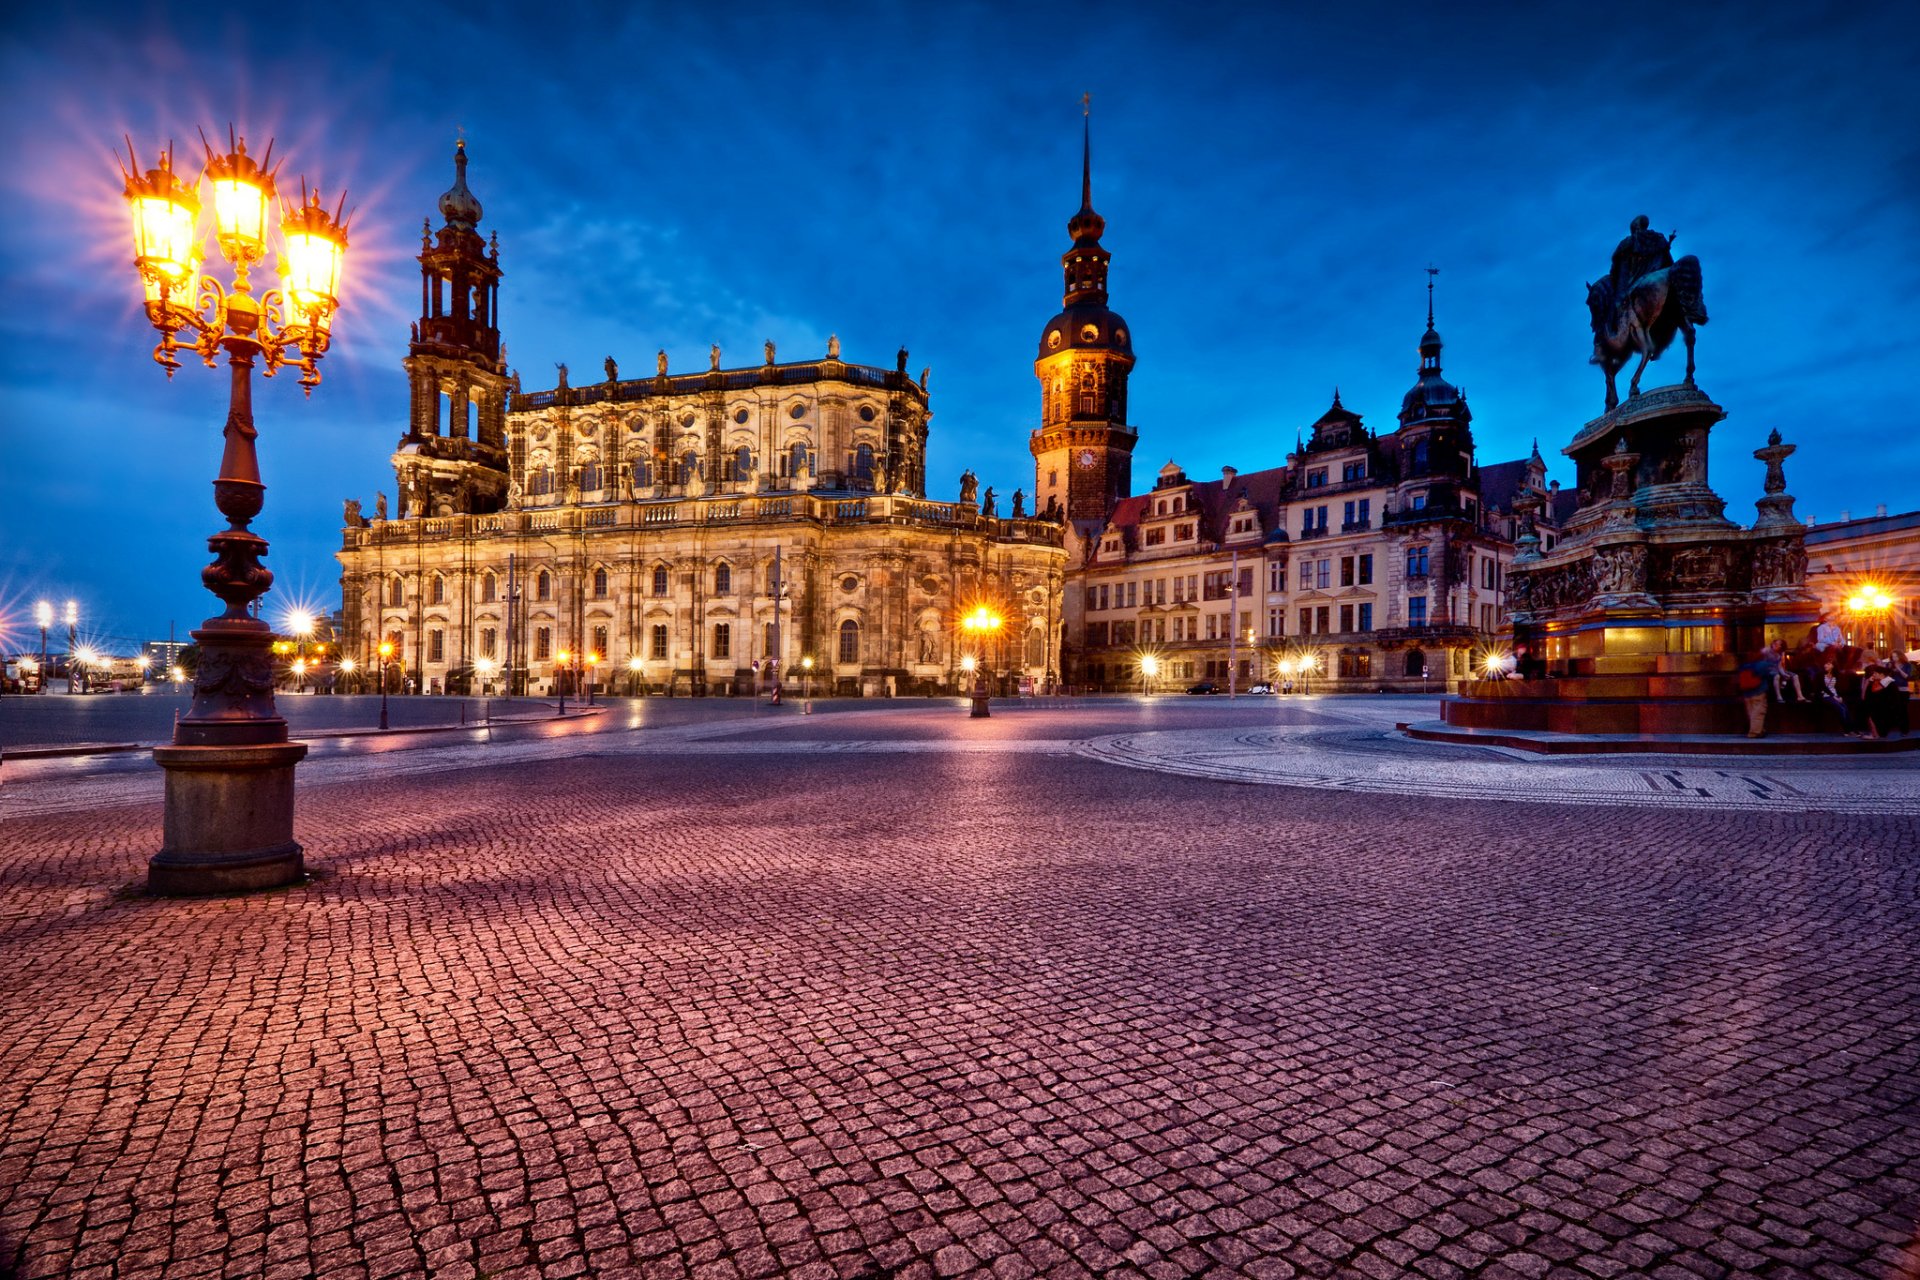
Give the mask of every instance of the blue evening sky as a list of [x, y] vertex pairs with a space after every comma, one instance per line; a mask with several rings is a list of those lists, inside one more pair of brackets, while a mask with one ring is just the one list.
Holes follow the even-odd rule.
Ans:
[[[1711, 323], [1700, 333], [1699, 381], [1732, 415], [1714, 436], [1713, 481], [1739, 519], [1751, 519], [1763, 471], [1749, 456], [1773, 427], [1802, 447], [1787, 469], [1803, 518], [1920, 506], [1911, 349], [1920, 263], [1920, 8], [1910, 4], [1461, 5], [1427, 4], [1258, 5], [296, 5], [219, 7], [47, 5], [17, 12], [0, 35], [5, 235], [0, 236], [0, 612], [17, 624], [34, 598], [79, 599], [85, 634], [115, 649], [197, 624], [217, 603], [200, 588], [226, 376], [189, 363], [169, 384], [150, 359], [112, 151], [129, 132], [143, 155], [235, 122], [258, 145], [275, 134], [286, 167], [357, 205], [338, 341], [311, 402], [288, 375], [256, 389], [277, 617], [294, 601], [335, 607], [341, 499], [394, 488], [386, 460], [404, 424], [407, 321], [416, 313], [418, 226], [449, 182], [456, 130], [469, 139], [472, 185], [502, 243], [504, 340], [528, 390], [551, 386], [557, 360], [587, 382], [611, 353], [629, 375], [650, 371], [657, 347], [686, 370], [717, 341], [729, 366], [757, 364], [770, 337], [786, 361], [815, 354], [838, 332], [849, 360], [886, 365], [902, 343], [933, 373], [932, 489], [949, 497], [964, 466], [1005, 495], [1033, 484], [1026, 442], [1039, 410], [1031, 363], [1042, 323], [1058, 308], [1065, 222], [1078, 204], [1081, 92], [1092, 91], [1096, 207], [1107, 218], [1114, 304], [1135, 332], [1136, 486], [1172, 456], [1197, 478], [1276, 465], [1339, 384], [1346, 404], [1383, 430], [1414, 375], [1428, 261], [1440, 267], [1437, 308], [1448, 376], [1468, 389], [1483, 464], [1523, 455], [1535, 435], [1563, 483], [1572, 477], [1557, 451], [1602, 404], [1582, 299], [1636, 213], [1702, 259]], [[1672, 357], [1648, 369], [1648, 386], [1679, 378]]]

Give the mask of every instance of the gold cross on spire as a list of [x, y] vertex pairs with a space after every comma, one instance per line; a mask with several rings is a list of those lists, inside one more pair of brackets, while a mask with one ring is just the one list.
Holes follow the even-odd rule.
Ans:
[[1090, 92], [1083, 92], [1082, 102], [1083, 108], [1083, 116], [1090, 115], [1090, 106], [1091, 96]]

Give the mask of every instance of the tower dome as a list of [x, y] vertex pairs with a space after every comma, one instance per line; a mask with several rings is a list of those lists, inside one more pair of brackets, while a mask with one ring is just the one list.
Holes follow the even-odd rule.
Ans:
[[447, 225], [457, 230], [473, 231], [482, 214], [482, 206], [466, 185], [467, 156], [464, 147], [464, 140], [459, 140], [456, 145], [455, 160], [456, 176], [453, 186], [439, 197], [438, 207]]

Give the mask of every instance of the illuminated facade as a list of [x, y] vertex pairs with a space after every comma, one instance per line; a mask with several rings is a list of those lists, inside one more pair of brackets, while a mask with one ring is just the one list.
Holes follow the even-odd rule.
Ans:
[[1809, 526], [1805, 535], [1808, 587], [1845, 632], [1850, 644], [1879, 652], [1920, 650], [1920, 510], [1887, 516], [1884, 507], [1874, 516]]
[[571, 387], [563, 366], [557, 387], [524, 394], [506, 367], [498, 323], [499, 249], [479, 236], [480, 205], [466, 186], [463, 146], [454, 186], [439, 202], [445, 225], [422, 243], [422, 309], [406, 363], [412, 393], [408, 428], [392, 457], [401, 505], [390, 519], [383, 494], [371, 520], [349, 501], [342, 546], [343, 641], [371, 673], [382, 639], [394, 644], [394, 666], [419, 690], [464, 690], [488, 684], [545, 690], [580, 682], [564, 655], [592, 655], [597, 685], [622, 691], [738, 693], [768, 681], [768, 658], [781, 658], [790, 684], [810, 657], [816, 691], [871, 695], [955, 688], [970, 648], [957, 622], [982, 602], [1007, 618], [985, 658], [996, 678], [1042, 685], [1057, 677], [1065, 560], [1060, 522], [984, 514], [966, 485], [957, 503], [926, 497], [925, 451], [931, 413], [924, 375], [911, 378], [904, 349], [891, 369], [843, 362], [835, 340], [822, 358], [781, 364], [771, 342], [759, 366], [724, 369], [716, 346], [704, 371], [672, 373], [662, 352], [651, 377], [623, 379], [609, 357], [602, 382]]
[[1117, 690], [1142, 688], [1151, 669], [1160, 688], [1212, 681], [1222, 688], [1280, 681], [1306, 664], [1315, 689], [1432, 691], [1456, 687], [1478, 663], [1503, 650], [1507, 626], [1503, 583], [1517, 533], [1513, 499], [1531, 489], [1546, 499], [1538, 531], [1549, 548], [1573, 499], [1549, 490], [1540, 454], [1484, 469], [1476, 465], [1466, 396], [1441, 375], [1442, 342], [1429, 308], [1416, 382], [1403, 399], [1394, 432], [1378, 437], [1337, 396], [1282, 467], [1196, 482], [1170, 460], [1147, 493], [1131, 495], [1132, 451], [1139, 435], [1126, 421], [1127, 381], [1136, 361], [1124, 320], [1107, 306], [1110, 254], [1099, 244], [1106, 224], [1091, 207], [1090, 160], [1083, 155], [1083, 202], [1069, 224], [1064, 307], [1044, 328], [1035, 369], [1042, 386], [1042, 425], [1031, 436], [1039, 500], [1067, 515], [1070, 582], [1066, 595], [1065, 679], [1084, 688]]

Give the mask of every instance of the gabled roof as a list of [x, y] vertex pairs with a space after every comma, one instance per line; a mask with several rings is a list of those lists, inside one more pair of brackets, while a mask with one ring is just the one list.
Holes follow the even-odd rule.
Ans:
[[[1223, 540], [1228, 514], [1235, 509], [1242, 493], [1260, 518], [1262, 533], [1269, 534], [1279, 529], [1288, 473], [1285, 467], [1235, 475], [1229, 484], [1220, 480], [1191, 482], [1182, 490], [1189, 498], [1189, 507], [1181, 516], [1199, 519], [1201, 541], [1216, 542]], [[1086, 563], [1090, 566], [1118, 563], [1112, 556], [1103, 555], [1103, 541], [1107, 531], [1119, 531], [1123, 536], [1123, 547], [1131, 551], [1140, 547], [1139, 525], [1153, 519], [1153, 502], [1168, 496], [1168, 489], [1123, 498], [1116, 506], [1100, 541], [1094, 542]]]

